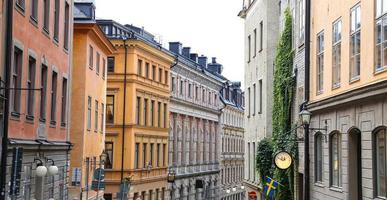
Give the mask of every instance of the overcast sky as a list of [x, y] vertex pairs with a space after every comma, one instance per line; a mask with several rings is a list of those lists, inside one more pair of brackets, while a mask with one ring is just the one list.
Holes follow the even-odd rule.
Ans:
[[122, 24], [132, 24], [139, 27], [143, 27], [149, 32], [162, 39], [162, 44], [168, 49], [168, 42], [175, 41], [180, 41], [185, 46], [191, 46], [191, 52], [205, 55], [208, 57], [217, 57], [217, 62], [223, 64], [224, 68], [223, 75], [233, 81], [241, 81], [243, 85], [244, 72], [243, 27], [243, 20], [237, 16], [242, 6], [242, 0], [96, 0], [96, 14], [98, 19], [112, 19]]

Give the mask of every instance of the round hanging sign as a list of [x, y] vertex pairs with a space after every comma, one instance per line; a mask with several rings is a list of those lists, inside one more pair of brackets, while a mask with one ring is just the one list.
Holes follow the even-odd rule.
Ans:
[[274, 158], [274, 162], [277, 168], [282, 169], [280, 170], [285, 170], [289, 168], [293, 162], [292, 157], [289, 153], [285, 151], [280, 151], [282, 152], [277, 153]]

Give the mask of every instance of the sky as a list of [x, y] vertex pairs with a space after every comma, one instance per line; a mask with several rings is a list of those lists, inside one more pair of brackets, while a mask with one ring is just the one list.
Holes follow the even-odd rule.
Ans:
[[223, 75], [232, 81], [240, 81], [244, 84], [244, 49], [243, 45], [244, 29], [243, 20], [237, 16], [242, 7], [242, 0], [96, 0], [96, 15], [98, 19], [112, 19], [122, 24], [132, 24], [139, 27], [144, 27], [145, 30], [156, 36], [156, 38], [161, 38], [161, 42], [165, 48], [168, 48], [168, 42], [180, 41], [185, 46], [191, 47], [191, 53], [196, 53], [207, 56], [211, 61], [211, 57], [217, 57], [217, 62], [222, 64], [224, 69]]

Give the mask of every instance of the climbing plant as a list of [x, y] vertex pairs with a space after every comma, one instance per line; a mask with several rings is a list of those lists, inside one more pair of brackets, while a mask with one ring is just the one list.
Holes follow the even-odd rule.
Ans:
[[259, 174], [259, 178], [261, 183], [264, 183], [265, 176], [267, 176], [272, 177], [273, 173], [273, 156], [274, 152], [272, 140], [269, 138], [265, 138], [258, 143], [256, 159], [256, 167]]
[[[285, 20], [284, 29], [280, 37], [277, 47], [275, 62], [273, 93], [273, 134], [274, 152], [285, 150], [291, 153], [295, 158], [297, 151], [297, 144], [295, 138], [293, 138], [295, 134], [290, 132], [292, 127], [291, 120], [291, 107], [293, 103], [295, 87], [295, 81], [293, 75], [293, 63], [294, 53], [292, 47], [292, 15], [288, 7], [285, 12]], [[276, 169], [275, 168], [274, 177], [281, 185], [277, 191], [276, 200], [289, 200], [293, 199], [293, 190], [294, 168], [290, 168], [287, 171]]]

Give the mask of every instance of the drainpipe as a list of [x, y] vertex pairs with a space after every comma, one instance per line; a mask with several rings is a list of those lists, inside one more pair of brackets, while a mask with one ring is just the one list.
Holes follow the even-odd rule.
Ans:
[[[305, 101], [303, 106], [305, 110], [309, 101], [310, 96], [310, 40], [311, 18], [311, 1], [313, 0], [305, 0], [305, 12], [306, 10], [305, 17], [305, 64], [304, 62], [305, 68], [305, 86], [304, 90], [305, 94], [304, 95]], [[309, 124], [308, 124], [304, 126], [304, 188], [304, 196], [303, 200], [309, 200], [310, 198], [310, 178], [309, 173], [310, 175], [309, 150]]]
[[[123, 41], [124, 43], [125, 53], [125, 57], [124, 62], [125, 60], [124, 69], [124, 87], [123, 108], [123, 112], [122, 131], [122, 139], [121, 158], [121, 172], [120, 180], [121, 184], [123, 184], [124, 174], [124, 161], [125, 139], [126, 117], [126, 100], [127, 82], [127, 52], [128, 50], [126, 42], [126, 37]], [[121, 200], [123, 200], [124, 195], [122, 193], [121, 196]], [[122, 190], [121, 192], [123, 192]]]
[[12, 60], [13, 30], [13, 0], [8, 0], [7, 4], [6, 29], [6, 41], [5, 60], [5, 84], [4, 89], [5, 93], [4, 100], [4, 113], [3, 117], [4, 122], [3, 127], [2, 149], [1, 162], [1, 173], [2, 175], [0, 181], [0, 200], [5, 200], [6, 176], [7, 172], [6, 168], [7, 164], [8, 139], [8, 128], [9, 106], [9, 101], [10, 91], [9, 93], [10, 73]]

